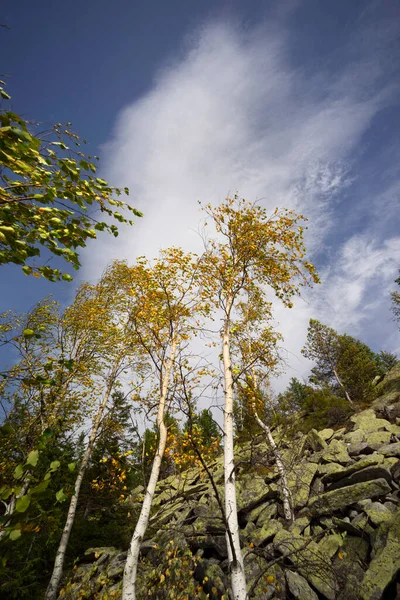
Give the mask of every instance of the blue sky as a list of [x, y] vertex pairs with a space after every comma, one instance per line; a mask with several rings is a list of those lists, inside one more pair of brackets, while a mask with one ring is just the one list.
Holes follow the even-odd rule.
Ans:
[[[275, 315], [285, 339], [290, 375], [304, 376], [310, 365], [299, 356], [310, 316], [370, 343], [373, 348], [400, 351], [399, 333], [391, 319], [389, 294], [400, 265], [399, 193], [400, 189], [399, 109], [400, 5], [394, 0], [369, 1], [321, 0], [192, 2], [173, 0], [169, 2], [93, 1], [64, 3], [4, 1], [0, 21], [10, 28], [0, 30], [0, 50], [14, 109], [25, 116], [46, 123], [71, 120], [75, 129], [90, 142], [90, 151], [100, 155], [102, 172], [113, 184], [130, 186], [132, 202], [146, 214], [134, 229], [126, 229], [116, 241], [102, 237], [83, 253], [83, 268], [76, 280], [97, 278], [109, 260], [117, 257], [132, 260], [139, 254], [155, 255], [159, 248], [178, 243], [191, 250], [200, 250], [198, 200], [217, 202], [231, 191], [250, 199], [259, 199], [266, 207], [289, 206], [310, 217], [307, 241], [310, 255], [318, 267], [324, 284], [306, 293], [291, 312], [275, 304]], [[66, 284], [51, 285], [22, 276], [12, 267], [2, 269], [0, 308], [27, 309], [49, 292], [62, 302], [71, 300], [74, 287]]]

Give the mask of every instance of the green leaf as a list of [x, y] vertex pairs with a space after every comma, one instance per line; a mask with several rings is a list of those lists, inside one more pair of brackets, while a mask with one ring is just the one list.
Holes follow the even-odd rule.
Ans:
[[55, 472], [60, 466], [60, 461], [56, 460], [57, 461], [52, 461], [50, 465], [50, 470], [51, 472]]
[[46, 479], [48, 480], [44, 480], [37, 485], [31, 489], [30, 493], [32, 496], [41, 494], [43, 492], [46, 490], [50, 482], [50, 479]]
[[74, 278], [70, 275], [66, 273], [65, 272], [62, 276], [62, 279], [66, 281], [72, 281], [73, 279]]
[[25, 495], [17, 499], [15, 510], [18, 512], [22, 513], [26, 511], [30, 504], [31, 499], [29, 495]]
[[13, 491], [13, 488], [5, 485], [0, 488], [0, 498], [3, 500], [5, 500], [9, 498]]
[[24, 329], [23, 333], [24, 337], [25, 337], [29, 338], [34, 336], [35, 334], [34, 330], [27, 328], [28, 329]]
[[13, 541], [17, 540], [20, 536], [21, 538], [21, 530], [19, 529], [15, 529], [11, 531], [9, 535], [9, 538]]
[[74, 462], [72, 462], [68, 464], [68, 468], [70, 472], [73, 472], [74, 471], [76, 467], [76, 463]]
[[15, 469], [14, 472], [14, 477], [17, 479], [21, 479], [24, 473], [23, 465], [19, 464]]
[[0, 94], [2, 98], [7, 99], [11, 99], [11, 96], [10, 95], [6, 93], [4, 89], [0, 89]]
[[26, 465], [30, 465], [34, 467], [37, 465], [39, 455], [39, 451], [38, 450], [34, 450], [30, 452], [26, 461]]
[[66, 500], [67, 498], [67, 497], [64, 493], [63, 488], [61, 488], [56, 494], [56, 498], [58, 502], [62, 502]]

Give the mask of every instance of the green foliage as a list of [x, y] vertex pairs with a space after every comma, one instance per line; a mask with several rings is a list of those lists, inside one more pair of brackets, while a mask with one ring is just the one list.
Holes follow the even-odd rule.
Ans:
[[168, 538], [166, 533], [160, 543], [160, 547], [157, 551], [157, 566], [143, 564], [141, 570], [143, 574], [139, 581], [139, 586], [146, 591], [146, 597], [156, 600], [182, 600], [207, 599], [203, 591], [203, 585], [197, 583], [194, 577], [197, 564], [197, 560], [187, 546], [179, 543], [172, 539], [167, 542], [164, 538]]
[[[192, 425], [198, 427], [201, 431], [201, 440], [202, 444], [206, 445], [210, 445], [214, 443], [216, 439], [219, 439], [220, 435], [219, 428], [212, 415], [212, 412], [208, 409], [204, 409], [199, 413], [195, 414], [192, 419]], [[188, 431], [190, 423], [186, 422], [183, 428], [183, 432]]]
[[379, 354], [375, 354], [375, 360], [377, 367], [377, 375], [383, 376], [393, 368], [397, 362], [398, 358], [395, 354], [381, 350]]
[[[0, 165], [1, 169], [0, 204], [0, 265], [10, 263], [18, 264], [25, 274], [45, 278], [52, 281], [73, 279], [70, 275], [45, 263], [38, 266], [31, 259], [41, 258], [42, 246], [51, 254], [60, 257], [76, 269], [80, 267], [78, 249], [86, 246], [87, 240], [96, 238], [99, 231], [106, 231], [114, 236], [118, 236], [118, 227], [105, 220], [98, 220], [94, 211], [100, 211], [102, 217], [111, 217], [120, 223], [133, 225], [133, 221], [123, 216], [124, 211], [129, 211], [136, 216], [142, 215], [125, 201], [114, 199], [123, 192], [108, 185], [103, 179], [96, 177], [97, 166], [79, 150], [82, 141], [67, 125], [56, 124], [51, 131], [44, 134], [37, 133], [33, 125], [12, 111], [0, 108]], [[8, 93], [1, 89], [3, 99], [9, 99]], [[93, 214], [89, 214], [88, 209], [93, 209]]]
[[[399, 328], [400, 326], [400, 293], [397, 289], [391, 293], [392, 305], [392, 311], [394, 316], [395, 322], [396, 320], [399, 324]], [[400, 285], [400, 275], [395, 281], [395, 282], [399, 287]]]
[[[375, 376], [379, 374], [384, 360], [383, 355], [380, 360], [375, 353], [364, 343], [346, 334], [340, 335], [333, 329], [313, 319], [310, 319], [306, 343], [302, 351], [306, 357], [317, 362], [311, 372], [310, 382], [319, 387], [324, 386], [330, 387], [340, 397], [346, 397], [346, 393], [350, 396], [351, 400], [359, 403], [372, 401], [374, 392], [372, 383]], [[392, 358], [386, 357], [389, 362]]]
[[[284, 423], [287, 428], [291, 424], [296, 429], [306, 432], [313, 428], [320, 429], [327, 427], [333, 427], [343, 425], [351, 412], [349, 404], [345, 399], [335, 394], [333, 390], [326, 386], [316, 388], [299, 382], [296, 378], [292, 378], [287, 389], [278, 396], [278, 401], [276, 409], [277, 413], [277, 423]], [[301, 413], [301, 420], [297, 417]]]
[[[337, 364], [337, 369], [343, 383], [351, 398], [358, 402], [367, 402], [373, 399], [374, 390], [372, 384], [374, 377], [378, 374], [378, 370], [375, 353], [364, 343], [345, 334], [338, 336], [340, 347], [340, 353]], [[337, 390], [340, 396], [340, 389]]]

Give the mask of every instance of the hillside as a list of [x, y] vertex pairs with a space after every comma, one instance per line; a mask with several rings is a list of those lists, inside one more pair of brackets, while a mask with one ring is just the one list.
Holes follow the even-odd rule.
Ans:
[[[400, 585], [396, 580], [400, 565], [400, 362], [379, 385], [379, 395], [370, 408], [351, 416], [345, 426], [338, 429], [311, 430], [308, 434], [297, 433], [294, 439], [287, 439], [282, 431], [274, 430], [288, 471], [296, 518], [292, 524], [284, 521], [277, 472], [270, 449], [261, 436], [237, 448], [238, 500], [242, 544], [245, 549], [246, 574], [249, 582], [249, 597], [258, 600], [293, 598], [300, 600], [365, 600], [394, 599], [399, 597]], [[209, 598], [213, 600], [230, 598], [227, 568], [227, 552], [223, 521], [210, 477], [204, 470], [193, 468], [178, 476], [171, 476], [159, 483], [147, 539], [142, 543], [138, 598]], [[119, 597], [126, 552], [120, 548], [91, 548], [81, 557], [65, 582], [59, 596], [65, 600], [84, 598], [108, 599]], [[209, 467], [221, 499], [223, 475], [222, 456]], [[138, 487], [129, 498], [133, 512], [144, 489]]]

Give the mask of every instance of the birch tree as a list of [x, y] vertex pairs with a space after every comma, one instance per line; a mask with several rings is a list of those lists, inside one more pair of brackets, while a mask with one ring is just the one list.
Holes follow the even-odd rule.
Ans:
[[77, 509], [82, 482], [91, 459], [108, 403], [120, 375], [129, 366], [131, 359], [131, 349], [127, 340], [128, 322], [123, 320], [116, 308], [117, 297], [115, 293], [114, 276], [114, 269], [110, 266], [97, 286], [83, 285], [73, 306], [67, 311], [66, 318], [75, 324], [75, 335], [70, 337], [69, 344], [76, 348], [85, 347], [92, 359], [91, 367], [85, 375], [85, 385], [89, 398], [101, 399], [95, 402], [90, 435], [77, 474], [62, 535], [56, 555], [52, 574], [45, 596], [45, 600], [55, 600], [62, 575], [67, 548]]
[[285, 467], [280, 452], [268, 423], [267, 409], [264, 396], [262, 392], [262, 386], [266, 386], [272, 374], [276, 373], [279, 363], [277, 344], [282, 336], [273, 329], [272, 322], [272, 310], [271, 303], [267, 302], [263, 291], [257, 287], [253, 287], [247, 298], [247, 302], [239, 302], [238, 307], [238, 319], [232, 325], [232, 354], [238, 360], [238, 364], [233, 370], [234, 380], [238, 385], [246, 403], [247, 415], [253, 418], [266, 435], [268, 444], [271, 448], [280, 478], [284, 515], [286, 520], [294, 521], [294, 514], [291, 493], [289, 487]]
[[206, 309], [199, 294], [198, 281], [197, 260], [195, 256], [185, 254], [179, 249], [172, 248], [161, 253], [160, 258], [151, 263], [144, 258], [139, 258], [131, 268], [122, 262], [115, 266], [119, 279], [119, 296], [129, 320], [130, 334], [132, 341], [140, 354], [143, 367], [148, 374], [148, 382], [136, 399], [149, 413], [155, 412], [158, 436], [157, 446], [139, 517], [132, 538], [124, 571], [122, 600], [136, 600], [137, 572], [140, 548], [148, 526], [151, 508], [163, 458], [165, 452], [168, 432], [165, 420], [166, 414], [171, 408], [172, 397], [171, 392], [175, 384], [174, 372], [177, 358], [193, 333], [193, 328], [199, 326], [198, 318]]
[[[237, 304], [254, 289], [269, 286], [285, 305], [292, 306], [291, 297], [299, 292], [299, 286], [318, 280], [313, 265], [304, 259], [305, 251], [303, 240], [303, 217], [288, 210], [275, 211], [270, 218], [264, 208], [236, 198], [227, 198], [217, 209], [207, 204], [205, 211], [213, 221], [218, 237], [207, 242], [203, 261], [204, 289], [216, 308], [222, 310], [223, 320], [221, 331], [222, 357], [224, 386], [224, 466], [225, 510], [229, 531], [227, 535], [227, 546], [233, 596], [235, 600], [246, 600], [247, 590], [243, 559], [240, 543], [237, 510], [233, 440], [233, 403], [235, 382], [232, 370], [232, 322]], [[233, 549], [229, 542], [230, 537], [233, 541]]]
[[[86, 347], [75, 347], [65, 341], [71, 337], [71, 325], [68, 325], [56, 302], [44, 299], [28, 315], [9, 315], [7, 321], [3, 320], [3, 343], [8, 350], [11, 346], [15, 362], [3, 371], [0, 387], [4, 417], [3, 423], [8, 433], [3, 439], [6, 460], [0, 462], [3, 482], [8, 482], [6, 497], [1, 496], [6, 507], [5, 513], [9, 518], [13, 517], [17, 500], [29, 506], [31, 475], [30, 470], [24, 468], [24, 474], [17, 469], [18, 478], [12, 476], [14, 468], [32, 454], [38, 457], [42, 438], [47, 432], [60, 438], [66, 432], [72, 429], [85, 415], [86, 394], [82, 387], [89, 363], [92, 358]], [[9, 521], [5, 519], [0, 529], [0, 540], [6, 535]]]

